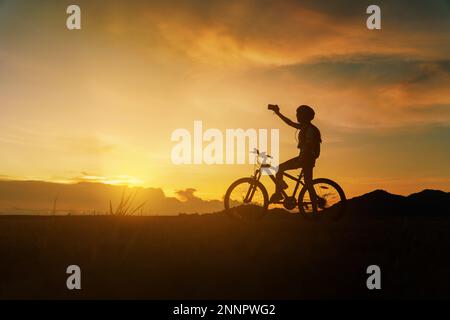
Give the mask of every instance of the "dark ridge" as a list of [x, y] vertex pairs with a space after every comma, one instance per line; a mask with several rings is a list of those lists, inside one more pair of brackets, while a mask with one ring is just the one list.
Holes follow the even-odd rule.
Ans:
[[[450, 216], [450, 193], [438, 190], [426, 190], [406, 196], [392, 194], [384, 190], [378, 189], [363, 195], [352, 198], [347, 200], [345, 216], [353, 218], [362, 217], [373, 217], [386, 216], [403, 217], [426, 216]], [[271, 208], [267, 217], [275, 218], [293, 217], [299, 211], [295, 210], [290, 212], [282, 208]], [[250, 213], [256, 209], [249, 207], [243, 207], [239, 209], [243, 212]], [[329, 211], [331, 212], [334, 209], [330, 207]], [[222, 210], [220, 214], [225, 213]]]
[[347, 205], [347, 213], [351, 215], [382, 215], [405, 216], [440, 215], [450, 215], [450, 193], [437, 190], [426, 190], [406, 196], [391, 194], [383, 190], [376, 190], [374, 191], [348, 200]]

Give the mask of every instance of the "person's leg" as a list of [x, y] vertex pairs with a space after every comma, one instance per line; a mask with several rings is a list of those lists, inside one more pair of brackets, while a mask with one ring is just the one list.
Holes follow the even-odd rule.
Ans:
[[283, 175], [284, 171], [294, 169], [300, 168], [301, 164], [299, 157], [295, 157], [282, 163], [278, 166], [278, 169], [276, 175], [276, 190], [274, 194], [271, 198], [271, 201], [277, 201], [282, 199], [282, 192], [281, 194], [283, 183]]
[[303, 171], [304, 175], [305, 185], [308, 191], [312, 205], [313, 213], [317, 215], [317, 197], [313, 184], [313, 166], [312, 164], [308, 164], [303, 167]]

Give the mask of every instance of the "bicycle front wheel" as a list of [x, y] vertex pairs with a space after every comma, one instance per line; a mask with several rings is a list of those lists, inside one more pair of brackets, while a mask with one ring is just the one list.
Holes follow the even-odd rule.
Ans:
[[243, 219], [259, 219], [267, 213], [269, 202], [267, 190], [262, 184], [262, 183], [252, 178], [241, 178], [230, 185], [224, 197], [224, 203], [227, 214], [232, 217]]
[[311, 198], [305, 185], [301, 191], [298, 198], [299, 210], [303, 217], [308, 218], [320, 218], [325, 214], [333, 220], [337, 220], [341, 218], [345, 211], [346, 196], [342, 188], [335, 182], [329, 179], [323, 178], [313, 179], [313, 185], [316, 195], [317, 211], [317, 215], [313, 215], [313, 208]]

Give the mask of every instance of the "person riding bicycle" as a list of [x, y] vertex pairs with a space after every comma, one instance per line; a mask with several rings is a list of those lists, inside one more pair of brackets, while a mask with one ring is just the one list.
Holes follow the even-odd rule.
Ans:
[[321, 134], [318, 128], [310, 122], [314, 119], [315, 113], [311, 106], [304, 105], [298, 106], [296, 114], [298, 123], [293, 121], [281, 114], [280, 109], [277, 105], [269, 105], [269, 109], [273, 110], [285, 123], [299, 130], [298, 137], [298, 143], [297, 147], [300, 151], [298, 156], [279, 164], [276, 176], [277, 183], [275, 193], [270, 197], [270, 202], [275, 203], [283, 199], [282, 190], [287, 188], [287, 184], [283, 181], [283, 175], [284, 171], [294, 169], [303, 168], [305, 184], [310, 195], [314, 213], [317, 212], [316, 195], [312, 182], [313, 176], [313, 170], [316, 160], [320, 154]]

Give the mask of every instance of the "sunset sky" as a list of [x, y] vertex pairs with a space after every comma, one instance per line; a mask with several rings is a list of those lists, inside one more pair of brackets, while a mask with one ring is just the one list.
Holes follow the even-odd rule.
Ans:
[[[245, 0], [129, 1], [0, 1], [0, 179], [37, 180], [68, 183], [90, 181], [160, 188], [168, 195], [176, 195], [176, 191], [194, 188], [203, 199], [220, 199], [231, 181], [251, 174], [252, 165], [173, 165], [171, 159], [171, 132], [178, 128], [193, 129], [193, 120], [202, 120], [205, 128], [280, 128], [281, 160], [296, 156], [295, 130], [286, 126], [267, 109], [267, 103], [278, 103], [283, 113], [294, 119], [296, 106], [310, 104], [316, 111], [315, 124], [321, 129], [323, 137], [322, 152], [314, 175], [337, 180], [351, 197], [377, 188], [406, 195], [427, 188], [450, 190], [450, 1], [249, 1]], [[69, 4], [79, 4], [82, 12], [82, 30], [70, 31], [66, 29], [66, 9]], [[382, 8], [382, 30], [368, 30], [366, 26], [366, 6], [376, 3]]]

